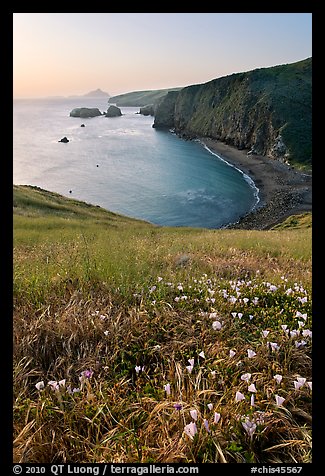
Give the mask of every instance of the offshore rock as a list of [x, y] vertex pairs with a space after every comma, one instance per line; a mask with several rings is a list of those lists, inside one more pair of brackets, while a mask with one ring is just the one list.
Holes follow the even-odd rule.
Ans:
[[145, 115], [146, 116], [151, 115], [149, 116], [154, 116], [154, 105], [152, 104], [151, 104], [141, 107], [140, 108], [139, 114]]
[[82, 107], [80, 108], [75, 108], [70, 112], [70, 116], [73, 117], [79, 117], [83, 118], [101, 116], [102, 114], [98, 108], [90, 108]]
[[116, 106], [112, 105], [110, 105], [105, 115], [105, 117], [117, 117], [122, 115], [120, 108]]

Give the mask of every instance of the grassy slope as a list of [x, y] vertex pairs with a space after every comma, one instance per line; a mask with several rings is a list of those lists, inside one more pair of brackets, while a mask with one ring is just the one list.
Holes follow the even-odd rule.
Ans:
[[[311, 393], [307, 383], [297, 391], [292, 383], [299, 376], [311, 381], [311, 350], [309, 338], [300, 346], [301, 336], [289, 337], [280, 326], [286, 324], [292, 332], [298, 327], [296, 312], [310, 313], [311, 261], [311, 216], [295, 217], [273, 231], [162, 228], [114, 214], [99, 208], [32, 187], [14, 186], [14, 434], [14, 458], [16, 462], [253, 462], [309, 462], [311, 458], [310, 439]], [[245, 431], [240, 419], [247, 415], [252, 419], [262, 415], [265, 422], [259, 423], [252, 439]], [[197, 433], [193, 440], [184, 434], [184, 426], [191, 421], [189, 411], [194, 408], [198, 410]], [[240, 376], [248, 372], [257, 389], [255, 407], [251, 406], [246, 382]], [[222, 290], [227, 290], [229, 296], [239, 291], [249, 299], [249, 304], [227, 302]], [[281, 351], [271, 351], [261, 333], [264, 328], [270, 331], [268, 341], [279, 343]], [[212, 330], [211, 313], [215, 313], [222, 324], [222, 331]], [[63, 380], [66, 384], [53, 392], [46, 382]], [[80, 382], [79, 377], [84, 369], [92, 369], [93, 375]], [[274, 405], [276, 394], [286, 399], [283, 408]], [[189, 357], [196, 360], [191, 375], [186, 369]], [[283, 375], [283, 382], [277, 385], [272, 377], [277, 373]], [[248, 349], [256, 350], [256, 359], [246, 359]], [[235, 402], [236, 390], [246, 395], [243, 401]], [[69, 394], [67, 385], [81, 388], [80, 392]], [[220, 423], [213, 423], [213, 412], [221, 413]], [[203, 417], [209, 421], [211, 432], [204, 430]], [[243, 319], [231, 318], [233, 311], [243, 313]], [[39, 392], [34, 386], [44, 380], [45, 388]], [[303, 304], [296, 298], [308, 295], [308, 302]], [[163, 388], [168, 383], [172, 386], [170, 396]], [[172, 405], [180, 402], [183, 410], [177, 411]], [[234, 358], [229, 357], [229, 349], [237, 350]], [[259, 305], [251, 304], [253, 297], [259, 297]], [[305, 330], [311, 326], [309, 318], [305, 318]], [[207, 409], [207, 403], [214, 404], [212, 414]], [[134, 366], [145, 367], [138, 375]], [[270, 292], [270, 282], [278, 288]], [[205, 359], [197, 357], [204, 349]], [[284, 291], [291, 287], [292, 294]]]
[[142, 107], [150, 104], [154, 104], [170, 91], [179, 90], [182, 88], [170, 88], [168, 89], [154, 90], [142, 91], [138, 91], [126, 93], [120, 95], [114, 96], [109, 99], [109, 102], [118, 105], [116, 106]]

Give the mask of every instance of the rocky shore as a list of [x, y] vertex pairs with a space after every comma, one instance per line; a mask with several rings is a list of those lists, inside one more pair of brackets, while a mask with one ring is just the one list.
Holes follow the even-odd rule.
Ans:
[[241, 218], [237, 223], [228, 225], [227, 228], [238, 229], [268, 229], [281, 222], [289, 216], [312, 211], [312, 176], [311, 172], [305, 173], [299, 171], [277, 160], [259, 155], [247, 155], [247, 151], [237, 149], [222, 142], [211, 139], [203, 138], [199, 141], [222, 158], [239, 169], [250, 177], [258, 188], [260, 201], [254, 210]]

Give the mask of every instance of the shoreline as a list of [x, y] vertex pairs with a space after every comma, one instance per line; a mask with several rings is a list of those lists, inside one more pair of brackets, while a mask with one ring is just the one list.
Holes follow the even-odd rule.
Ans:
[[257, 190], [259, 200], [252, 211], [240, 218], [238, 222], [227, 225], [223, 228], [234, 229], [268, 229], [281, 222], [289, 216], [308, 212], [312, 212], [312, 174], [303, 173], [295, 169], [291, 166], [274, 159], [259, 155], [247, 155], [247, 151], [237, 149], [222, 142], [209, 138], [196, 138], [206, 148], [213, 154], [235, 167], [252, 180], [254, 186]]

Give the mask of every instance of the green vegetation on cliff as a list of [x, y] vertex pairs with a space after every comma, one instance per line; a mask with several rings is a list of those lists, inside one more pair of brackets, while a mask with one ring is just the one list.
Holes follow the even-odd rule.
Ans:
[[110, 97], [109, 102], [115, 104], [120, 107], [122, 106], [129, 107], [142, 107], [150, 104], [154, 105], [158, 103], [168, 92], [180, 90], [182, 88], [166, 88], [168, 89], [138, 91], [126, 93]]
[[[213, 80], [203, 84], [185, 87], [172, 97], [168, 94], [161, 102], [155, 114], [155, 127], [174, 127], [177, 132], [191, 137], [204, 136], [223, 141], [238, 148], [250, 150], [254, 153], [269, 156], [294, 163], [311, 164], [312, 150], [312, 58], [299, 62], [234, 74]], [[174, 115], [170, 114], [172, 99], [174, 103]], [[165, 114], [165, 102], [168, 102], [168, 115]]]
[[13, 328], [14, 462], [27, 463], [169, 463], [311, 463], [311, 407], [312, 391], [311, 356], [311, 214], [287, 221], [284, 227], [268, 231], [246, 230], [214, 230], [160, 227], [111, 213], [98, 207], [31, 186], [14, 186], [14, 324]]

